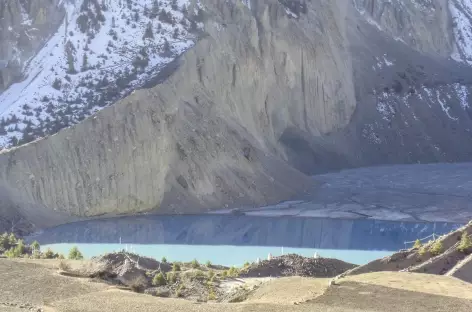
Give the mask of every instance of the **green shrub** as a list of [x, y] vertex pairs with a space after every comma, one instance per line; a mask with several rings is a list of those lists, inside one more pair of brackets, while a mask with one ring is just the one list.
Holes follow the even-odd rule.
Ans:
[[214, 300], [218, 299], [216, 297], [216, 296], [215, 292], [213, 288], [214, 287], [210, 287], [209, 291], [208, 298], [209, 301]]
[[436, 240], [431, 246], [429, 251], [434, 255], [436, 256], [442, 253], [443, 249], [443, 246], [441, 241], [440, 240]]
[[181, 267], [179, 263], [175, 262], [174, 262], [172, 267], [172, 271], [174, 272], [181, 271]]
[[15, 235], [13, 234], [15, 233], [10, 233], [9, 238], [8, 236], [8, 241], [10, 245], [13, 245], [17, 243], [17, 239]]
[[15, 248], [17, 249], [20, 255], [23, 255], [25, 252], [25, 246], [23, 240], [21, 240], [21, 239], [17, 241], [17, 244]]
[[228, 276], [228, 271], [226, 270], [221, 273], [221, 274], [223, 278], [229, 277]]
[[177, 274], [174, 272], [167, 272], [166, 277], [167, 283], [174, 284], [177, 282]]
[[208, 260], [205, 265], [207, 266], [205, 267], [211, 267], [212, 265], [211, 261]]
[[195, 259], [193, 261], [192, 259], [191, 266], [191, 267], [195, 269], [200, 267], [200, 266], [199, 262]]
[[162, 257], [161, 262], [163, 263], [167, 263], [167, 261], [166, 257]]
[[239, 270], [233, 266], [228, 270], [228, 276], [235, 277], [237, 277], [239, 274]]
[[0, 235], [0, 247], [6, 248], [9, 244], [8, 233], [2, 233], [4, 234]]
[[208, 274], [208, 278], [211, 279], [215, 276], [215, 272], [214, 271], [210, 269], [207, 274]]
[[420, 240], [418, 239], [417, 239], [414, 244], [413, 247], [413, 248], [418, 249], [422, 247], [422, 244]]
[[148, 283], [145, 277], [141, 275], [139, 275], [131, 281], [128, 285], [133, 291], [138, 292], [142, 292], [147, 287]]
[[70, 249], [68, 258], [74, 260], [81, 260], [83, 259], [83, 255], [82, 254], [76, 246], [75, 246]]
[[60, 259], [65, 259], [65, 256], [63, 254], [59, 254], [57, 258]]
[[424, 244], [423, 246], [419, 248], [418, 253], [420, 256], [424, 256], [422, 255], [426, 254], [427, 250], [427, 248]]
[[55, 254], [54, 253], [49, 247], [46, 252], [44, 254], [44, 258], [47, 259], [54, 259]]
[[471, 248], [472, 248], [472, 240], [465, 230], [462, 234], [461, 240], [459, 244], [457, 249], [461, 252], [465, 253], [466, 252]]
[[39, 250], [38, 251], [40, 250], [40, 246], [39, 242], [35, 241], [32, 243], [31, 243], [30, 247], [35, 250]]
[[195, 270], [193, 276], [196, 278], [201, 278], [205, 276], [203, 271], [199, 270]]
[[180, 284], [176, 291], [176, 297], [182, 297], [182, 293], [185, 288], [186, 287], [182, 284]]
[[162, 286], [166, 285], [166, 280], [161, 272], [159, 272], [159, 273], [155, 275], [152, 281], [152, 285], [157, 286]]
[[21, 257], [21, 255], [16, 248], [13, 247], [11, 248], [5, 252], [5, 256], [9, 258], [17, 258]]
[[34, 250], [31, 256], [32, 259], [41, 259], [41, 252], [37, 250]]
[[25, 247], [23, 241], [24, 240], [19, 240], [15, 247], [11, 247], [10, 249], [5, 252], [5, 256], [6, 256], [9, 258], [18, 258], [22, 256], [25, 252]]

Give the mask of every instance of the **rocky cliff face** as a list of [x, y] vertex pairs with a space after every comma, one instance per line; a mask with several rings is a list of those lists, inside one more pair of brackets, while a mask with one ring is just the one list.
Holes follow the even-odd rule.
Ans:
[[[470, 94], [472, 81], [467, 42], [459, 33], [467, 33], [469, 11], [465, 1], [319, 1], [238, 1], [205, 0], [188, 4], [204, 10], [204, 32], [192, 48], [170, 63], [146, 86], [82, 122], [44, 139], [7, 151], [0, 155], [0, 180], [2, 190], [17, 220], [26, 216], [41, 227], [47, 222], [30, 216], [41, 215], [90, 216], [154, 211], [176, 213], [194, 212], [226, 205], [260, 205], [289, 198], [311, 183], [305, 175], [332, 169], [375, 164], [470, 160], [472, 153]], [[462, 21], [458, 11], [468, 17]]]

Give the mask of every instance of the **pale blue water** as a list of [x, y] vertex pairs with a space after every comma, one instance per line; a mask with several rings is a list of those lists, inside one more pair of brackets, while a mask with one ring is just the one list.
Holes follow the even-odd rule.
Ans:
[[164, 256], [170, 261], [190, 261], [195, 258], [200, 262], [210, 261], [215, 264], [240, 266], [247, 261], [254, 261], [258, 258], [266, 259], [269, 253], [274, 256], [291, 253], [312, 257], [316, 252], [322, 257], [335, 258], [357, 264], [363, 264], [390, 254], [400, 249], [411, 246], [415, 239], [428, 239], [432, 234], [439, 235], [450, 232], [462, 225], [444, 222], [409, 222], [349, 219], [275, 217], [265, 217], [220, 215], [166, 216], [147, 215], [93, 220], [63, 225], [33, 234], [28, 240], [37, 240], [44, 248], [51, 247], [54, 251], [67, 255], [71, 246], [78, 246], [86, 258], [124, 249], [141, 255], [160, 259]]
[[124, 249], [137, 254], [154, 258], [158, 260], [165, 256], [168, 261], [178, 261], [189, 262], [196, 258], [200, 263], [204, 263], [209, 260], [214, 264], [218, 264], [228, 266], [242, 266], [246, 261], [250, 262], [258, 260], [256, 258], [266, 259], [269, 253], [275, 256], [286, 254], [293, 253], [308, 257], [312, 257], [316, 252], [320, 257], [334, 258], [357, 264], [364, 264], [392, 253], [388, 251], [337, 250], [333, 249], [291, 248], [252, 246], [235, 246], [221, 245], [217, 246], [205, 245], [171, 245], [113, 244], [73, 244], [63, 243], [59, 244], [44, 245], [41, 249], [51, 248], [54, 252], [63, 253], [66, 257], [69, 251], [73, 246], [77, 246], [85, 258], [89, 258], [110, 252], [123, 250]]

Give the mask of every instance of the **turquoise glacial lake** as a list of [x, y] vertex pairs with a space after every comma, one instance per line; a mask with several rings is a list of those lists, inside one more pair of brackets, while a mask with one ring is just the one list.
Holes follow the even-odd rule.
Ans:
[[233, 246], [223, 245], [219, 246], [201, 245], [152, 245], [130, 244], [73, 244], [64, 243], [60, 244], [43, 245], [42, 249], [50, 248], [55, 252], [61, 253], [67, 256], [69, 249], [76, 245], [83, 254], [85, 258], [89, 258], [110, 252], [125, 250], [144, 256], [160, 259], [165, 256], [168, 261], [178, 261], [189, 262], [196, 258], [201, 263], [208, 261], [217, 264], [228, 266], [242, 266], [246, 261], [251, 262], [256, 261], [259, 257], [262, 261], [267, 258], [269, 254], [276, 256], [293, 253], [308, 257], [312, 257], [317, 253], [320, 257], [335, 258], [356, 264], [363, 264], [388, 255], [393, 252], [387, 251], [340, 250], [330, 249], [288, 248], [283, 248], [260, 246]]
[[320, 257], [335, 258], [356, 264], [362, 264], [388, 255], [400, 249], [411, 247], [415, 239], [428, 240], [434, 235], [438, 236], [456, 229], [462, 225], [457, 223], [437, 222], [386, 221], [367, 219], [339, 219], [304, 217], [263, 217], [222, 214], [218, 215], [163, 216], [147, 215], [91, 220], [62, 225], [31, 235], [26, 241], [38, 240], [43, 248], [50, 248], [56, 252], [66, 255], [72, 246], [77, 246], [87, 259], [113, 251], [125, 250], [158, 259], [165, 257], [170, 261], [189, 261], [196, 259], [200, 262], [210, 261], [215, 264], [240, 266], [247, 261], [255, 261], [259, 258], [266, 259], [269, 253], [275, 256], [292, 253], [312, 257], [317, 253]]

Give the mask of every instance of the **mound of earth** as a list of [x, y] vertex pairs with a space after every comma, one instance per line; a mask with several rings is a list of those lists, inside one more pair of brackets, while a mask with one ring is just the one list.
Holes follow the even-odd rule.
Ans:
[[112, 276], [125, 285], [131, 285], [141, 279], [141, 283], [149, 286], [152, 278], [148, 272], [160, 272], [165, 273], [171, 270], [171, 266], [169, 264], [160, 262], [154, 259], [130, 253], [120, 252], [118, 253], [111, 253], [92, 258], [93, 262], [97, 263], [102, 273], [101, 276]]
[[270, 260], [266, 260], [249, 265], [246, 269], [241, 272], [241, 277], [268, 277], [291, 276], [314, 277], [333, 277], [356, 267], [356, 265], [336, 259], [324, 258], [307, 258], [294, 254], [291, 254], [278, 257], [275, 257]]
[[402, 250], [387, 257], [373, 261], [365, 265], [357, 267], [342, 274], [340, 277], [380, 271], [402, 271], [455, 276], [467, 282], [472, 282], [472, 274], [466, 271], [472, 269], [472, 240], [471, 236], [472, 232], [472, 221], [468, 224], [446, 235], [442, 236], [435, 240], [432, 240], [423, 245], [414, 247], [407, 250]]

